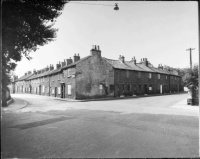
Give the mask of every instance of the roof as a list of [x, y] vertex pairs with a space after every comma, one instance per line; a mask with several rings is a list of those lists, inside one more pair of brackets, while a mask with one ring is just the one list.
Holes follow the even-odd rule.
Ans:
[[16, 81], [20, 81], [25, 80], [28, 78], [29, 78], [34, 75], [33, 73], [31, 74], [25, 75], [16, 80]]
[[50, 71], [50, 70], [43, 73], [37, 74], [33, 74], [35, 75], [27, 79], [29, 80], [41, 77], [46, 77], [44, 76], [55, 74], [59, 72], [64, 69], [75, 66], [75, 65], [84, 60], [90, 57], [91, 56], [87, 56], [81, 59], [80, 60], [68, 65], [66, 65], [57, 69], [53, 70]]
[[132, 67], [125, 62], [125, 63], [120, 62], [122, 61], [116, 60], [115, 60], [104, 58], [107, 62], [111, 64], [114, 68], [121, 69], [130, 70], [134, 70]]
[[74, 66], [79, 63], [85, 60], [90, 57], [92, 56], [89, 56], [91, 55], [87, 56], [71, 64], [63, 66], [62, 68], [61, 66], [61, 70]]
[[137, 65], [141, 68], [147, 72], [156, 72], [150, 68], [152, 67], [148, 67], [143, 64], [138, 63]]
[[161, 69], [152, 67], [151, 69], [158, 73], [166, 74], [171, 75], [178, 76], [180, 75], [176, 75], [176, 74], [165, 69]]
[[[114, 68], [118, 69], [131, 70], [138, 71], [151, 72], [155, 72], [159, 73], [172, 75], [179, 76], [172, 72], [170, 72], [164, 69], [165, 70], [163, 70], [156, 68], [152, 67], [148, 67], [143, 64], [139, 63], [135, 64], [134, 63], [133, 61], [125, 61], [124, 63], [118, 60], [109, 59], [102, 57], [104, 59]], [[17, 81], [25, 80], [29, 80], [41, 77], [45, 77], [46, 76], [55, 74], [62, 71], [64, 69], [72, 67], [81, 62], [92, 56], [90, 55], [89, 55], [75, 62], [68, 65], [66, 65], [57, 69], [53, 70], [50, 71], [50, 70], [43, 73], [37, 74], [33, 74], [25, 75], [19, 78]]]

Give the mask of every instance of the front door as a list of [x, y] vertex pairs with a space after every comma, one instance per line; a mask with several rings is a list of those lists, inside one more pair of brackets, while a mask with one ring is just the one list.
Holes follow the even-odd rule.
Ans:
[[41, 84], [39, 87], [39, 95], [41, 95]]
[[160, 85], [160, 94], [162, 94], [162, 85]]
[[63, 83], [61, 83], [61, 98], [65, 98], [65, 84]]
[[55, 98], [57, 95], [57, 87], [55, 87]]
[[146, 85], [144, 85], [144, 94], [148, 94], [148, 86]]

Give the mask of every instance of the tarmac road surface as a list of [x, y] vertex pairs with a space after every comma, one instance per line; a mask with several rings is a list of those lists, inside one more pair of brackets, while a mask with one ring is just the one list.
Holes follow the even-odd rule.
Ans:
[[140, 98], [116, 100], [81, 102], [65, 101], [47, 97], [35, 95], [20, 94], [16, 94], [12, 96], [15, 102], [8, 107], [2, 110], [2, 158], [11, 158], [15, 157], [19, 158], [57, 157], [63, 157], [68, 158], [73, 157], [88, 158], [86, 157], [104, 158], [109, 157], [134, 158], [143, 157], [141, 158], [160, 157], [199, 157], [199, 132], [198, 107], [187, 106], [183, 101], [187, 98], [187, 94], [180, 94]]

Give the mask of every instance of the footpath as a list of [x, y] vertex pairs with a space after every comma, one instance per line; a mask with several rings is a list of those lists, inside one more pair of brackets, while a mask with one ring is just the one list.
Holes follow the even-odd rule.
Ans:
[[[97, 101], [114, 100], [121, 100], [125, 99], [142, 98], [147, 97], [162, 96], [167, 95], [182, 94], [186, 94], [186, 92], [181, 92], [179, 93], [160, 94], [148, 95], [134, 96], [122, 97], [112, 98], [114, 97], [106, 98], [93, 99], [79, 100], [63, 98], [53, 97], [48, 97], [44, 96], [44, 97], [49, 98], [56, 100], [58, 100], [70, 102], [84, 102]], [[17, 98], [14, 97], [12, 103], [7, 106], [9, 107], [4, 107], [3, 110], [9, 110], [11, 111], [20, 109], [25, 108], [28, 104], [27, 102], [21, 99]], [[195, 106], [187, 105], [187, 99], [184, 99], [175, 104], [169, 107], [172, 108], [185, 109], [197, 111], [199, 110], [199, 106]], [[41, 95], [37, 95], [35, 96], [39, 96]]]
[[2, 110], [9, 111], [13, 111], [25, 108], [28, 104], [27, 102], [21, 99], [17, 98], [13, 97], [15, 98], [13, 98], [8, 102], [8, 106], [6, 107], [2, 107]]

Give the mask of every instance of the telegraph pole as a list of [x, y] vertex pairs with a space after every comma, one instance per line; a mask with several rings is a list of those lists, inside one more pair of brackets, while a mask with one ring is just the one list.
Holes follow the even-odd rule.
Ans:
[[186, 51], [190, 51], [190, 68], [192, 71], [192, 54], [191, 56], [192, 50], [196, 49], [194, 48], [188, 48], [190, 49], [186, 49]]

